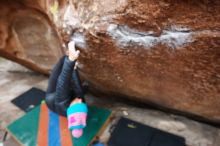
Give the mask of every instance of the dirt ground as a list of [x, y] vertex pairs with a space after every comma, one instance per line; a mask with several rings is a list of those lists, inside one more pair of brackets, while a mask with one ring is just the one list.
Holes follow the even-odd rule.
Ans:
[[[89, 93], [86, 95], [86, 99], [89, 105], [94, 105], [111, 109], [115, 118], [100, 137], [100, 141], [106, 142], [110, 136], [109, 129], [110, 126], [117, 121], [117, 119], [121, 116], [127, 117], [136, 121], [138, 121], [148, 125], [154, 127], [185, 137], [188, 146], [220, 146], [220, 129], [206, 124], [202, 123], [180, 116], [171, 114], [156, 110], [141, 107], [122, 102], [115, 99], [101, 98], [95, 97]], [[18, 144], [14, 141], [10, 135], [7, 136], [6, 141], [2, 142], [5, 132], [5, 127], [12, 122], [18, 118], [25, 114], [25, 113], [13, 105], [10, 101], [14, 98], [32, 87], [37, 87], [41, 89], [46, 90], [47, 85], [48, 77], [33, 72], [17, 64], [7, 60], [0, 58], [0, 108], [0, 146], [17, 146]]]

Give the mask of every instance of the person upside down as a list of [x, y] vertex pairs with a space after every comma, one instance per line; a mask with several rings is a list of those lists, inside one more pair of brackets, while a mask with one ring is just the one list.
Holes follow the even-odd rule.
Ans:
[[46, 94], [46, 98], [45, 100], [47, 105], [49, 109], [63, 116], [67, 116], [68, 122], [68, 127], [71, 131], [72, 135], [77, 138], [81, 137], [83, 133], [83, 129], [86, 125], [86, 121], [88, 109], [84, 98], [84, 92], [78, 73], [76, 65], [76, 61], [79, 56], [80, 51], [79, 50], [75, 50], [75, 44], [72, 40], [68, 45], [68, 50], [65, 56], [62, 57], [58, 62], [53, 69], [49, 79], [48, 86]]

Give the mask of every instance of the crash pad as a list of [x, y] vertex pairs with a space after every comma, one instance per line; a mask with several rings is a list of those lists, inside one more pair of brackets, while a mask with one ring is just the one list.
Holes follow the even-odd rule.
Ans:
[[14, 98], [11, 102], [15, 105], [22, 110], [26, 112], [28, 112], [34, 108], [35, 107], [41, 104], [41, 103], [44, 99], [45, 95], [45, 91], [42, 90], [35, 87], [32, 87], [32, 88], [23, 93], [17, 97]]
[[47, 145], [50, 146], [86, 146], [92, 142], [95, 136], [99, 135], [104, 128], [107, 124], [111, 115], [111, 110], [95, 107], [89, 107], [89, 110], [87, 120], [87, 125], [84, 130], [84, 134], [78, 139], [72, 137], [70, 132], [67, 127], [67, 121], [66, 117], [60, 116], [53, 112], [48, 109], [45, 103], [43, 103], [26, 114], [24, 116], [13, 122], [7, 127], [7, 130], [20, 144], [30, 146], [36, 146], [34, 145], [43, 146]]
[[115, 126], [108, 143], [108, 146], [186, 146], [185, 143], [185, 139], [182, 137], [165, 131], [137, 122], [127, 118], [121, 117], [118, 122]]

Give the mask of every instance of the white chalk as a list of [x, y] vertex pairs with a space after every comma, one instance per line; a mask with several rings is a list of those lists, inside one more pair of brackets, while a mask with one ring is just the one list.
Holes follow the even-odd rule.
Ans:
[[71, 36], [71, 40], [73, 40], [74, 41], [76, 46], [82, 48], [86, 48], [86, 41], [84, 35], [81, 33], [74, 33], [72, 37]]
[[187, 44], [188, 43], [193, 42], [192, 34], [189, 30], [188, 28], [181, 27], [179, 30], [177, 26], [173, 27], [169, 30], [164, 30], [160, 36], [153, 36], [153, 32], [152, 31], [146, 32], [140, 32], [136, 30], [130, 28], [126, 26], [119, 26], [114, 24], [110, 24], [107, 30], [108, 34], [114, 39], [116, 40], [118, 45], [122, 47], [124, 47], [134, 45], [143, 46], [146, 48], [150, 48], [160, 43], [168, 46], [172, 48], [177, 48], [182, 47], [182, 46]]

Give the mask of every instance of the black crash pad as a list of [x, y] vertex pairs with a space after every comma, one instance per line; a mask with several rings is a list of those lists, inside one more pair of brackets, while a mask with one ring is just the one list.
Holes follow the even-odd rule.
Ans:
[[30, 111], [30, 110], [39, 105], [40, 105], [41, 101], [45, 99], [45, 91], [42, 90], [34, 87], [32, 88], [15, 98], [11, 101], [11, 102], [21, 109], [26, 112]]
[[182, 137], [163, 131], [146, 125], [133, 121], [129, 119], [121, 117], [116, 126], [115, 126], [108, 143], [109, 146], [185, 146], [185, 139]]

